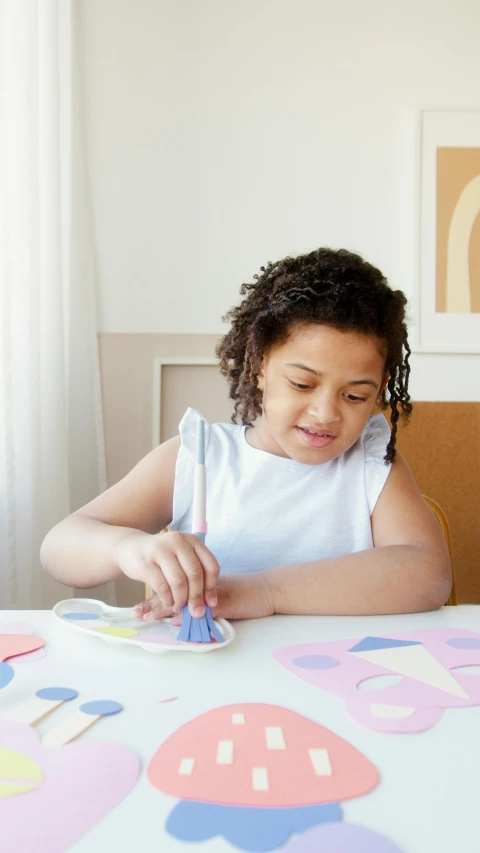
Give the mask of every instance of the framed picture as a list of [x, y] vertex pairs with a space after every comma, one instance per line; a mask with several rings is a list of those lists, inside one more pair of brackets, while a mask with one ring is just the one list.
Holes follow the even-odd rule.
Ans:
[[417, 198], [418, 222], [418, 282], [416, 298], [416, 339], [413, 349], [424, 352], [457, 353], [480, 352], [480, 108], [427, 107], [419, 109], [417, 121], [418, 151]]
[[211, 423], [220, 421], [229, 422], [233, 409], [233, 403], [230, 399], [228, 386], [226, 381], [220, 372], [218, 361], [215, 357], [157, 357], [153, 361], [152, 449], [157, 447], [159, 443], [172, 437], [178, 433], [178, 424], [189, 405], [196, 409]]

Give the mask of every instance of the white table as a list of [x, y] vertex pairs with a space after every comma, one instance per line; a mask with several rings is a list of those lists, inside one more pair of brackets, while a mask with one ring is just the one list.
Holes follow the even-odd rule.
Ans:
[[[404, 853], [480, 853], [480, 707], [445, 710], [443, 717], [430, 731], [413, 735], [384, 735], [367, 730], [346, 718], [343, 699], [317, 690], [288, 673], [272, 659], [272, 651], [283, 645], [436, 627], [457, 627], [480, 631], [480, 606], [457, 606], [430, 613], [383, 617], [277, 617], [235, 624], [236, 638], [229, 648], [205, 655], [177, 654], [152, 655], [139, 649], [108, 644], [97, 638], [85, 636], [58, 622], [49, 611], [0, 611], [0, 623], [28, 622], [47, 643], [47, 656], [41, 661], [16, 664], [14, 680], [0, 692], [0, 716], [24, 701], [42, 687], [62, 685], [79, 690], [77, 703], [101, 698], [117, 700], [125, 706], [121, 713], [100, 721], [81, 737], [122, 741], [142, 758], [144, 771], [132, 794], [71, 849], [78, 853], [130, 853], [140, 848], [171, 853], [199, 850], [208, 853], [225, 853], [234, 849], [220, 837], [200, 845], [184, 844], [164, 833], [164, 823], [175, 802], [154, 789], [146, 780], [145, 769], [159, 746], [178, 727], [199, 714], [217, 706], [241, 702], [273, 703], [285, 706], [320, 723], [351, 742], [377, 766], [382, 780], [371, 794], [342, 803], [344, 821], [361, 824], [387, 836]], [[41, 735], [71, 712], [67, 703], [37, 727]], [[160, 705], [161, 700], [178, 695], [177, 701]]]

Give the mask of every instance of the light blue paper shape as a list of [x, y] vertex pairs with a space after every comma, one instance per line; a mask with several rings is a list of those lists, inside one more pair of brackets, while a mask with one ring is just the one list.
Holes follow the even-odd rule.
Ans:
[[387, 638], [383, 638], [367, 636], [352, 648], [348, 649], [349, 652], [354, 653], [359, 652], [401, 647], [416, 645], [423, 645], [417, 641], [410, 641]]
[[181, 800], [175, 807], [167, 819], [166, 826], [167, 832], [181, 841], [202, 842], [221, 835], [231, 844], [240, 849], [249, 853], [264, 853], [283, 846], [293, 833], [300, 833], [314, 826], [342, 819], [341, 807], [338, 803], [304, 806], [300, 807], [264, 808], [221, 805], [185, 800]]

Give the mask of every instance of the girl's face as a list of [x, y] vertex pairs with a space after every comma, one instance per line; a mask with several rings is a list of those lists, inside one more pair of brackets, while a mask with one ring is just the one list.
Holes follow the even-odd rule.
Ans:
[[263, 411], [261, 421], [246, 433], [249, 443], [262, 450], [307, 464], [318, 465], [335, 458], [352, 446], [361, 434], [388, 379], [385, 374], [386, 343], [373, 336], [350, 332], [343, 332], [329, 326], [314, 324], [303, 324], [294, 328], [286, 342], [272, 349], [265, 359], [258, 380], [258, 387], [263, 391]]

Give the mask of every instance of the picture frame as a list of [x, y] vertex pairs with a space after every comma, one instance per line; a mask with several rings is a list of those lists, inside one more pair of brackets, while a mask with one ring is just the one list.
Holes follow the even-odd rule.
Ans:
[[480, 353], [480, 106], [458, 107], [423, 106], [417, 109], [417, 130], [416, 221], [418, 273], [415, 300], [416, 323], [413, 342], [413, 351], [433, 353]]
[[162, 357], [157, 357], [153, 360], [152, 417], [152, 431], [151, 446], [153, 450], [162, 440], [161, 432], [162, 408], [162, 371], [164, 367], [171, 366], [194, 367], [207, 366], [209, 367], [218, 366], [218, 360], [214, 357], [198, 357], [194, 356], [186, 357]]

